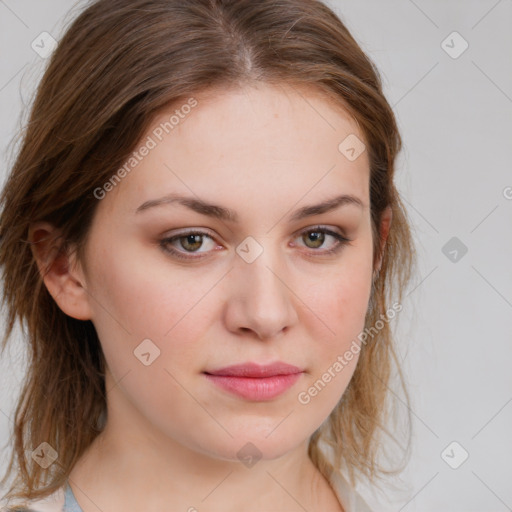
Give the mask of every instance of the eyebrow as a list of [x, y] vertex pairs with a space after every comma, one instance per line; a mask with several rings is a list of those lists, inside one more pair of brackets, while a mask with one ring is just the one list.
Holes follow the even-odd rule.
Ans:
[[[239, 216], [234, 210], [207, 202], [193, 197], [189, 197], [178, 194], [169, 194], [161, 198], [149, 200], [140, 205], [135, 211], [135, 213], [143, 212], [155, 207], [177, 203], [190, 209], [200, 214], [221, 220], [235, 223], [239, 222]], [[289, 221], [295, 221], [312, 216], [322, 214], [344, 206], [352, 205], [361, 208], [365, 208], [365, 205], [361, 199], [356, 196], [349, 194], [342, 194], [314, 205], [302, 207], [294, 212]]]

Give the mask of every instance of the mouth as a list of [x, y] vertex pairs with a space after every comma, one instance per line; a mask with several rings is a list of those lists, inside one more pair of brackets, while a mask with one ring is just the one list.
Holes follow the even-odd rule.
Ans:
[[266, 401], [274, 399], [288, 390], [300, 379], [305, 371], [299, 367], [280, 362], [269, 365], [260, 365], [256, 363], [246, 363], [203, 372], [206, 378], [215, 385], [228, 392], [250, 401]]

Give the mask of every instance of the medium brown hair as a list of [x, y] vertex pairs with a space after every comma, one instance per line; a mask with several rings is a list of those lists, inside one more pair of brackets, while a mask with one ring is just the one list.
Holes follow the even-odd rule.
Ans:
[[[374, 326], [395, 300], [400, 302], [414, 265], [414, 249], [407, 215], [394, 183], [395, 159], [401, 148], [401, 139], [393, 112], [384, 95], [378, 71], [334, 12], [319, 0], [99, 0], [89, 4], [65, 32], [50, 60], [35, 97], [17, 156], [0, 199], [0, 259], [4, 283], [3, 305], [7, 304], [7, 325], [2, 344], [3, 351], [18, 319], [22, 326], [28, 354], [28, 371], [15, 412], [13, 450], [3, 483], [15, 475], [8, 498], [40, 499], [63, 485], [73, 466], [102, 429], [101, 420], [106, 408], [103, 353], [92, 321], [75, 320], [62, 312], [45, 287], [27, 237], [30, 224], [43, 219], [62, 230], [62, 251], [76, 246], [79, 261], [83, 261], [84, 247], [98, 202], [93, 191], [108, 181], [127, 159], [160, 110], [202, 91], [261, 82], [312, 87], [348, 111], [364, 133], [370, 165], [370, 196], [374, 263], [381, 255], [379, 235], [381, 216], [387, 206], [392, 208], [392, 224], [365, 323], [368, 328]], [[362, 344], [354, 375], [334, 411], [310, 439], [309, 456], [325, 477], [346, 468], [353, 486], [358, 473], [373, 482], [386, 471], [377, 461], [383, 433], [387, 433], [389, 385], [394, 363], [408, 403], [409, 401], [388, 321], [367, 343]], [[45, 470], [27, 455], [44, 441], [58, 452], [57, 461]], [[330, 445], [334, 458], [330, 460], [320, 442]]]

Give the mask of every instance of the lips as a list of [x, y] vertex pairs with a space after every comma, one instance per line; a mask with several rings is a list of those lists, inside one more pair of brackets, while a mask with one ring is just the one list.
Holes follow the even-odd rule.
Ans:
[[294, 385], [300, 378], [304, 372], [301, 368], [280, 362], [268, 365], [261, 365], [254, 363], [247, 363], [204, 372], [207, 379], [223, 390], [249, 401], [267, 401], [275, 398], [282, 394]]
[[256, 363], [247, 363], [230, 366], [216, 370], [211, 370], [204, 373], [220, 376], [231, 376], [256, 378], [270, 377], [280, 375], [287, 375], [301, 373], [303, 370], [295, 366], [280, 362], [279, 362], [268, 365], [260, 365]]

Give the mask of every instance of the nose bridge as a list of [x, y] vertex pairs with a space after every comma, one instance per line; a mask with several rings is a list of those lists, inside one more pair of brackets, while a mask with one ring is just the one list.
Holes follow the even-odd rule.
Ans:
[[286, 292], [283, 282], [285, 275], [279, 275], [284, 273], [282, 263], [284, 255], [273, 249], [272, 249], [270, 239], [262, 249], [260, 254], [251, 262], [244, 260], [238, 262], [239, 269], [239, 273], [249, 292], [248, 295], [257, 301], [264, 299], [267, 303], [271, 303], [281, 301], [285, 299]]
[[259, 258], [252, 263], [243, 265], [243, 271], [244, 279], [251, 290], [251, 296], [265, 298], [270, 301], [277, 298], [283, 298], [284, 292], [283, 277], [279, 276], [282, 265], [277, 264], [275, 257], [268, 257], [268, 250], [266, 255], [262, 254]]
[[260, 337], [273, 335], [294, 322], [296, 313], [293, 304], [292, 296], [287, 279], [284, 261], [285, 255], [277, 249], [272, 248], [269, 239], [260, 254], [251, 262], [241, 257], [236, 262], [234, 276], [238, 282], [236, 288], [238, 305], [241, 309], [240, 327], [247, 327], [259, 333]]

